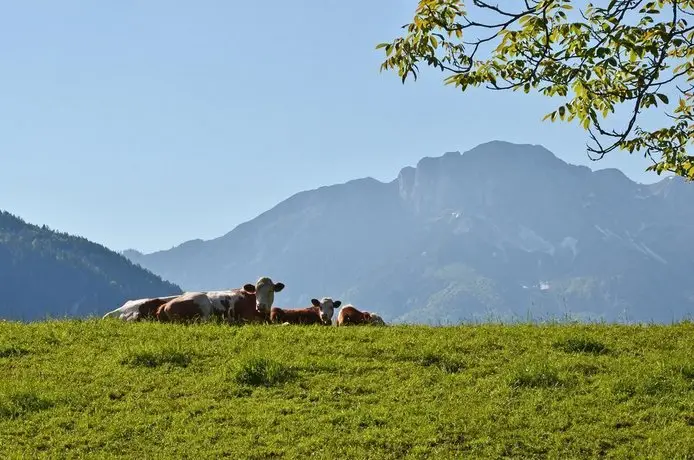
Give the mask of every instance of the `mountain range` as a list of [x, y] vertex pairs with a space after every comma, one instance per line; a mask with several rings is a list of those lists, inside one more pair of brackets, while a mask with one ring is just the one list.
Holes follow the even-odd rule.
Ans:
[[143, 254], [130, 249], [123, 254], [137, 264], [191, 291], [236, 287], [266, 274], [288, 286], [275, 301], [281, 306], [307, 306], [312, 297], [330, 296], [380, 314], [390, 322], [442, 323], [477, 320], [564, 316], [582, 319], [670, 322], [694, 312], [694, 285], [689, 283], [694, 253], [690, 235], [694, 235], [694, 184], [670, 177], [651, 185], [637, 184], [615, 169], [592, 171], [588, 167], [569, 165], [541, 146], [492, 141], [462, 154], [455, 152], [424, 158], [414, 167], [406, 167], [389, 183], [366, 178], [298, 193], [224, 235], [211, 240], [191, 240], [169, 250]]
[[27, 321], [44, 319], [50, 317], [83, 317], [91, 315], [100, 315], [123, 304], [127, 299], [182, 293], [179, 286], [163, 280], [158, 276], [134, 264], [123, 256], [87, 239], [55, 231], [47, 227], [30, 224], [20, 218], [9, 213], [0, 211], [0, 318]]

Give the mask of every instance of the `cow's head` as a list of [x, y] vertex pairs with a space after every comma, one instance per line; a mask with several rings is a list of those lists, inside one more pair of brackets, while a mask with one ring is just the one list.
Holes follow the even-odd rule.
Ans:
[[334, 309], [339, 308], [342, 302], [338, 300], [334, 300], [328, 297], [325, 297], [320, 300], [316, 299], [311, 299], [312, 306], [319, 308], [320, 312], [321, 321], [325, 324], [332, 324], [332, 317], [334, 313]]
[[383, 326], [386, 324], [380, 315], [374, 313], [370, 313], [369, 316], [369, 320], [370, 324], [374, 325]]
[[251, 293], [254, 293], [256, 298], [256, 309], [259, 313], [268, 314], [269, 313], [274, 302], [274, 293], [282, 291], [286, 285], [280, 282], [275, 283], [268, 277], [262, 277], [257, 281], [255, 285], [249, 284], [244, 285], [244, 290]]

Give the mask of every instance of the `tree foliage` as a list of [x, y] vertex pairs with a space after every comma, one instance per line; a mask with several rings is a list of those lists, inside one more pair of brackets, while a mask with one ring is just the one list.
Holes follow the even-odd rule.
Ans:
[[[615, 149], [642, 153], [654, 163], [646, 169], [660, 174], [667, 171], [694, 180], [694, 157], [686, 152], [694, 137], [694, 25], [689, 25], [694, 13], [694, 1], [674, 0], [640, 1], [634, 0], [610, 0], [605, 7], [589, 3], [577, 8], [577, 0], [531, 0], [500, 2], [501, 6], [480, 0], [420, 0], [412, 22], [403, 26], [406, 33], [390, 42], [378, 44], [386, 54], [381, 70], [396, 69], [404, 83], [411, 74], [416, 81], [420, 62], [448, 73], [445, 82], [461, 89], [482, 86], [493, 90], [534, 91], [549, 97], [562, 97], [565, 101], [543, 119], [579, 122], [589, 133], [587, 148], [590, 158], [597, 161]], [[654, 126], [644, 120], [643, 113], [653, 111], [657, 121]], [[627, 120], [619, 124], [619, 118], [624, 112]]]

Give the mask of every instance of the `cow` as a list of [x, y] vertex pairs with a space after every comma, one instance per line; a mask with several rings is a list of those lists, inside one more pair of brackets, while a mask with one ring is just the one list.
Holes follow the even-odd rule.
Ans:
[[365, 312], [361, 312], [352, 305], [350, 304], [343, 307], [340, 311], [337, 318], [337, 326], [359, 325], [363, 324], [368, 325], [385, 325], [385, 323], [381, 317], [377, 314], [364, 311]]
[[108, 317], [117, 318], [126, 321], [140, 321], [146, 319], [154, 319], [158, 308], [165, 303], [178, 297], [178, 295], [174, 295], [170, 296], [150, 298], [145, 298], [127, 301], [120, 307], [103, 315], [103, 319], [110, 318]]
[[212, 317], [224, 319], [231, 323], [244, 322], [260, 322], [269, 319], [270, 310], [274, 301], [274, 292], [280, 292], [285, 286], [282, 282], [274, 283], [269, 277], [262, 277], [254, 284], [246, 284], [240, 289], [234, 289], [223, 291], [188, 292], [160, 306], [156, 314], [158, 319], [163, 322], [178, 321], [186, 322], [197, 319], [206, 320]]
[[323, 297], [320, 301], [317, 299], [311, 299], [312, 307], [300, 309], [284, 309], [277, 307], [271, 308], [270, 319], [270, 323], [293, 324], [314, 324], [331, 325], [333, 313], [335, 308], [339, 308], [341, 301], [332, 299], [328, 297]]
[[230, 305], [227, 316], [228, 322], [232, 324], [243, 323], [266, 323], [270, 321], [270, 315], [272, 306], [274, 302], [274, 293], [282, 291], [285, 287], [285, 284], [280, 282], [275, 283], [269, 277], [262, 277], [257, 281], [255, 285], [249, 284], [244, 285], [242, 289], [234, 291], [234, 296], [230, 301]]

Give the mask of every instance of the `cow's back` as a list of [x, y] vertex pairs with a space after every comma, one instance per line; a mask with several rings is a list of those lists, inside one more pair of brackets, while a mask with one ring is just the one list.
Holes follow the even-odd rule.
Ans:
[[320, 316], [320, 311], [318, 307], [313, 307], [298, 309], [285, 309], [277, 307], [273, 307], [271, 310], [270, 320], [274, 323], [306, 324], [318, 324], [322, 323]]
[[168, 296], [170, 297], [153, 298], [139, 305], [138, 310], [138, 320], [151, 319], [156, 317], [156, 313], [160, 306], [178, 297], [179, 296]]
[[241, 289], [230, 289], [232, 290], [216, 291], [210, 291], [206, 293], [212, 305], [212, 315], [216, 317], [228, 319], [233, 315], [233, 311], [238, 303], [243, 300], [246, 292]]
[[120, 307], [105, 314], [103, 318], [112, 317], [127, 321], [137, 321], [143, 319], [155, 317], [157, 309], [163, 304], [177, 297], [177, 295], [163, 297], [135, 299], [127, 301]]
[[156, 316], [159, 321], [166, 322], [186, 322], [198, 319], [206, 319], [211, 315], [213, 308], [211, 301], [205, 293], [197, 292], [186, 293], [161, 305], [156, 312]]
[[364, 314], [351, 305], [347, 305], [342, 307], [338, 315], [337, 322], [337, 326], [343, 326], [359, 324], [363, 323], [365, 321]]

